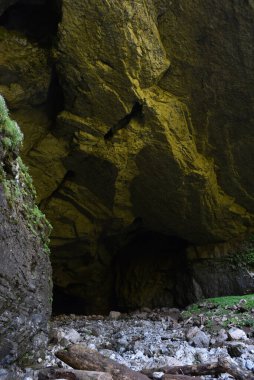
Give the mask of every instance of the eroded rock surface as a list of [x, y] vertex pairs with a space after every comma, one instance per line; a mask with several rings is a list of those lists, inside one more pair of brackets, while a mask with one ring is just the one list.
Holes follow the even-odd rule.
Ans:
[[1, 260], [0, 273], [0, 367], [11, 364], [19, 360], [27, 364], [42, 354], [47, 342], [47, 324], [51, 311], [52, 284], [51, 273], [47, 244], [48, 236], [50, 229], [43, 214], [39, 210], [35, 204], [35, 195], [31, 179], [26, 168], [18, 156], [19, 146], [23, 137], [16, 123], [9, 118], [2, 96], [0, 96], [0, 199], [0, 256]]
[[[253, 231], [254, 212], [253, 205], [253, 108], [251, 92], [253, 85], [253, 54], [252, 47], [254, 9], [252, 1], [236, 4], [229, 1], [181, 1], [147, 0], [142, 2], [113, 0], [105, 2], [97, 1], [63, 0], [54, 22], [59, 23], [58, 32], [50, 43], [45, 44], [43, 36], [44, 24], [37, 23], [41, 33], [29, 34], [29, 24], [19, 28], [12, 11], [4, 21], [0, 42], [6, 54], [0, 58], [0, 90], [6, 97], [15, 116], [23, 127], [26, 137], [24, 154], [36, 183], [40, 203], [54, 227], [52, 236], [54, 280], [58, 292], [72, 296], [77, 305], [83, 304], [83, 312], [108, 308], [115, 303], [121, 303], [126, 307], [126, 299], [130, 300], [138, 287], [146, 286], [154, 266], [152, 256], [168, 254], [165, 260], [167, 283], [152, 277], [161, 300], [168, 305], [172, 303], [175, 284], [173, 272], [182, 267], [184, 276], [188, 267], [184, 250], [163, 247], [147, 250], [149, 258], [145, 266], [146, 279], [140, 284], [142, 273], [139, 256], [127, 267], [129, 276], [123, 284], [119, 283], [119, 262], [126, 262], [122, 259], [123, 251], [128, 256], [128, 250], [141, 234], [158, 234], [172, 240], [177, 239], [180, 246], [214, 244], [244, 237]], [[203, 288], [203, 276], [196, 273], [191, 296], [209, 295]], [[228, 293], [243, 287], [232, 284], [234, 273], [228, 281]], [[245, 288], [252, 289], [254, 285], [250, 274], [245, 271], [247, 278]], [[218, 294], [221, 287], [215, 280], [214, 295]], [[135, 278], [133, 288], [129, 287], [131, 275]], [[157, 306], [152, 298], [146, 302], [153, 307]], [[59, 2], [55, 2], [55, 9], [59, 9]], [[142, 293], [140, 306], [144, 306]]]

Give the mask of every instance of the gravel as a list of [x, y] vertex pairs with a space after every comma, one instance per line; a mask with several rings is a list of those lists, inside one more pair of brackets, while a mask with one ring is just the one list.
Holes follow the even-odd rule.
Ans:
[[[91, 316], [61, 315], [52, 319], [50, 331], [50, 340], [45, 357], [38, 361], [38, 365], [32, 368], [28, 368], [19, 376], [21, 380], [37, 379], [39, 369], [52, 366], [68, 368], [68, 366], [55, 357], [54, 353], [70, 344], [79, 343], [97, 351], [110, 358], [135, 370], [157, 368], [167, 365], [178, 365], [199, 364], [217, 361], [219, 356], [228, 356], [244, 369], [254, 373], [254, 342], [251, 331], [247, 336], [245, 332], [237, 327], [233, 327], [221, 329], [218, 322], [218, 328], [211, 331], [201, 324], [189, 319], [184, 318], [178, 309], [164, 309], [157, 310], [139, 311], [127, 314], [122, 314], [118, 312], [111, 312], [108, 317], [100, 316]], [[233, 378], [227, 374], [222, 374], [218, 379], [228, 380]], [[9, 380], [5, 373], [0, 372], [0, 380]], [[213, 380], [212, 376], [204, 376], [203, 380]], [[160, 379], [161, 374], [158, 370], [155, 376]], [[238, 340], [232, 340], [234, 336]]]

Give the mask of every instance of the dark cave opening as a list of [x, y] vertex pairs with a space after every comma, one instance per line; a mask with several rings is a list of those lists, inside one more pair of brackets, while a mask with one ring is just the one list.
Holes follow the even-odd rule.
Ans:
[[53, 289], [53, 295], [52, 314], [54, 315], [67, 314], [75, 314], [77, 315], [86, 314], [85, 300], [81, 297], [67, 294], [66, 293], [62, 288], [54, 284]]
[[[83, 285], [78, 276], [73, 275], [73, 282], [70, 281], [66, 287], [61, 286], [61, 280], [54, 284], [53, 314], [107, 314], [112, 310], [126, 312], [146, 307], [152, 308], [181, 306], [178, 301], [178, 294], [184, 291], [181, 282], [186, 285], [182, 278], [188, 273], [188, 264], [186, 260], [186, 248], [188, 244], [184, 240], [152, 231], [145, 231], [139, 229], [131, 231], [107, 242], [105, 246], [109, 256], [107, 263], [102, 263], [87, 259], [87, 250], [83, 257], [81, 252], [71, 252], [73, 273], [80, 271], [83, 266], [83, 273], [87, 273], [87, 277], [83, 277]], [[64, 277], [70, 269], [68, 253], [64, 265], [63, 262], [60, 246], [57, 250], [59, 255], [59, 260], [53, 259], [53, 269], [56, 278]], [[58, 271], [60, 266], [64, 268], [62, 274]], [[74, 263], [77, 257], [77, 269]], [[109, 257], [114, 251], [113, 256]]]
[[138, 309], [144, 307], [154, 308], [161, 307], [172, 307], [178, 305], [176, 289], [179, 276], [179, 272], [187, 272], [186, 252], [187, 242], [174, 236], [168, 236], [158, 232], [152, 231], [142, 231], [135, 236], [124, 246], [119, 251], [114, 260], [115, 276], [115, 307], [121, 311], [126, 311]]
[[0, 18], [0, 25], [9, 30], [13, 30], [21, 33], [27, 37], [30, 41], [36, 42], [43, 47], [48, 47], [52, 45], [53, 39], [57, 32], [58, 24], [61, 19], [61, 0], [41, 0], [37, 1], [21, 0], [9, 7]]

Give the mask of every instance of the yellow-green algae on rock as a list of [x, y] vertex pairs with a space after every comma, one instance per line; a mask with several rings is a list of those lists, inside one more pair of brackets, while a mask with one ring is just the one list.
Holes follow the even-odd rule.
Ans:
[[[244, 237], [253, 231], [254, 203], [253, 160], [253, 52], [252, 45], [254, 9], [251, 1], [237, 4], [230, 1], [146, 0], [115, 0], [99, 1], [63, 0], [61, 20], [53, 49], [42, 47], [24, 37], [18, 37], [16, 31], [4, 30], [7, 38], [0, 38], [0, 42], [6, 52], [5, 58], [0, 56], [0, 67], [8, 81], [0, 84], [0, 89], [6, 96], [14, 115], [23, 127], [26, 138], [24, 154], [33, 175], [41, 204], [53, 225], [52, 243], [55, 284], [70, 294], [79, 296], [88, 303], [109, 304], [108, 295], [115, 282], [114, 257], [124, 250], [126, 234], [141, 223], [143, 230], [176, 238], [198, 246], [224, 242]], [[52, 120], [47, 110], [49, 99], [48, 92], [55, 68], [64, 99], [61, 110], [57, 111], [56, 119]]]
[[[66, 107], [72, 114], [61, 114], [61, 122], [69, 127], [71, 121], [78, 131], [75, 137], [76, 149], [83, 153], [84, 157], [91, 157], [105, 160], [117, 169], [118, 174], [112, 187], [114, 192], [113, 208], [107, 205], [113, 217], [121, 221], [123, 225], [127, 225], [137, 216], [141, 216], [147, 228], [156, 229], [198, 243], [222, 241], [246, 233], [252, 222], [254, 216], [233, 195], [227, 193], [218, 179], [214, 155], [208, 155], [199, 148], [198, 139], [203, 139], [203, 135], [197, 136], [190, 109], [184, 99], [177, 97], [171, 89], [162, 89], [163, 79], [168, 77], [174, 68], [171, 61], [170, 40], [166, 42], [167, 52], [163, 44], [158, 23], [158, 13], [164, 9], [165, 15], [174, 12], [179, 6], [149, 1], [134, 2], [130, 1], [88, 2], [82, 5], [79, 1], [63, 1], [63, 17], [59, 32], [58, 70], [66, 96]], [[129, 112], [136, 101], [143, 105], [143, 120], [132, 120], [127, 128], [120, 130], [108, 143], [102, 138], [112, 126]], [[171, 15], [168, 26], [164, 24], [163, 37], [168, 27], [170, 33], [175, 33], [175, 39], [191, 38], [184, 35], [176, 28], [172, 32], [170, 23], [175, 15]], [[178, 16], [180, 21], [191, 6], [187, 1]], [[193, 40], [189, 47], [194, 57], [199, 42]], [[190, 53], [185, 45], [186, 63], [188, 63]], [[193, 58], [192, 66], [204, 63]], [[213, 12], [220, 12], [222, 7], [218, 5]], [[222, 58], [218, 63], [225, 71]], [[92, 192], [96, 193], [96, 183], [95, 179]], [[200, 3], [200, 12], [204, 8]], [[81, 170], [78, 176], [83, 176]]]

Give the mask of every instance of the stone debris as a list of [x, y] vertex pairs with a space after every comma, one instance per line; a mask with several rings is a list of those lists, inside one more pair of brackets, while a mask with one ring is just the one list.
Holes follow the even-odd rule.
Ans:
[[[195, 315], [192, 319], [178, 312], [174, 314], [179, 316], [172, 319], [171, 309], [164, 308], [149, 311], [151, 312], [141, 310], [127, 314], [113, 311], [107, 316], [91, 316], [61, 315], [54, 318], [51, 323], [50, 340], [43, 363], [39, 363], [37, 368], [27, 368], [24, 375], [16, 379], [26, 380], [30, 378], [37, 380], [39, 369], [49, 367], [68, 369], [71, 368], [54, 356], [55, 352], [78, 342], [88, 348], [96, 350], [101, 354], [120, 363], [125, 365], [134, 370], [139, 371], [147, 369], [158, 368], [153, 374], [155, 380], [162, 378], [162, 372], [158, 369], [164, 366], [175, 366], [203, 364], [216, 362], [222, 356], [230, 357], [239, 367], [252, 373], [254, 378], [254, 328], [249, 328], [248, 332], [235, 326], [223, 327], [223, 314], [211, 329], [204, 325], [194, 326], [199, 317]], [[217, 379], [230, 380], [232, 376], [222, 373]], [[203, 376], [202, 380], [214, 380], [213, 376]], [[0, 373], [0, 380], [10, 380], [5, 375]]]
[[[251, 336], [248, 340], [246, 333], [237, 327], [225, 328], [218, 328], [223, 318], [218, 319], [215, 330], [209, 330], [203, 325], [198, 326], [194, 325], [197, 317], [186, 323], [188, 318], [183, 318], [179, 310], [167, 308], [147, 311], [141, 310], [127, 314], [111, 312], [108, 317], [98, 316], [68, 316], [64, 315], [56, 317], [52, 322], [53, 329], [64, 331], [65, 337], [71, 344], [69, 331], [74, 329], [80, 336], [80, 342], [89, 348], [94, 349], [105, 356], [138, 371], [143, 369], [158, 368], [166, 365], [170, 366], [200, 364], [216, 361], [220, 356], [227, 355], [231, 356], [235, 362], [243, 368], [252, 371], [254, 366], [254, 342]], [[64, 346], [62, 340], [56, 344], [51, 343], [47, 354], [48, 365], [56, 365], [65, 367], [66, 365], [54, 357], [53, 353]], [[233, 379], [228, 375], [223, 374], [218, 378], [226, 380]], [[203, 376], [203, 380], [212, 380], [212, 376]], [[153, 376], [161, 376], [156, 371]]]

